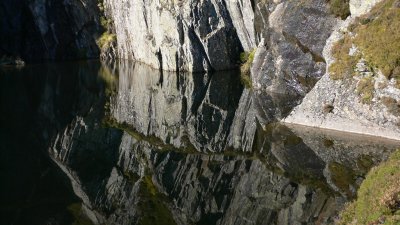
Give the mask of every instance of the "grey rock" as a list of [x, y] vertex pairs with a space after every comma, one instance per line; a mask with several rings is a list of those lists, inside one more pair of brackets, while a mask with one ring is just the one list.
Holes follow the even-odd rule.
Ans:
[[[272, 3], [263, 3], [268, 5], [269, 13], [266, 18], [257, 19], [263, 23], [264, 37], [259, 43], [252, 69], [252, 83], [255, 88], [269, 92], [286, 93], [294, 95], [305, 95], [313, 87], [315, 83], [325, 72], [325, 60], [322, 55], [322, 51], [325, 45], [326, 40], [330, 35], [337, 21], [333, 16], [329, 14], [325, 1], [314, 0], [316, 1], [306, 1], [300, 4], [298, 1], [282, 1], [278, 4]], [[265, 13], [257, 16], [266, 16]]]

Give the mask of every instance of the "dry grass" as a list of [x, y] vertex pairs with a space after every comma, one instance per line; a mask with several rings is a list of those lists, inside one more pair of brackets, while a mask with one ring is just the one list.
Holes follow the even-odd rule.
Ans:
[[400, 116], [400, 102], [393, 98], [384, 96], [384, 97], [381, 98], [381, 102], [385, 105], [389, 112], [396, 116]]

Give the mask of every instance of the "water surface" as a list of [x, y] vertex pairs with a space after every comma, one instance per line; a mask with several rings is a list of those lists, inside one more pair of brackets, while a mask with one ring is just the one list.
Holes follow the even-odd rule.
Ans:
[[388, 140], [295, 126], [287, 127], [278, 122], [298, 103], [299, 97], [255, 92], [243, 88], [237, 71], [203, 74], [161, 72], [137, 63], [121, 61], [105, 65], [95, 61], [54, 64], [30, 65], [22, 68], [0, 67], [0, 101], [1, 185], [0, 224], [331, 224], [344, 203], [355, 197], [356, 190], [370, 168], [386, 158], [400, 143]]

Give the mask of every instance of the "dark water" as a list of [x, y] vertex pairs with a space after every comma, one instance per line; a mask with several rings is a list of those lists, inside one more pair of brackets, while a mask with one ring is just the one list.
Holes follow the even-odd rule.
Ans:
[[300, 127], [288, 127], [276, 122], [287, 114], [299, 102], [297, 97], [253, 92], [244, 88], [236, 71], [210, 74], [195, 74], [160, 72], [139, 64], [120, 62], [104, 65], [95, 61], [56, 64], [30, 65], [23, 68], [0, 67], [0, 181], [0, 224], [211, 224], [331, 224], [345, 202], [355, 197], [356, 190], [369, 169], [387, 157], [400, 144], [387, 140]]

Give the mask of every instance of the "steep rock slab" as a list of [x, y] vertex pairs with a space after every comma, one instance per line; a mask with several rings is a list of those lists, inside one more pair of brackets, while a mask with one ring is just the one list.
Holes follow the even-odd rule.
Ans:
[[155, 68], [172, 71], [202, 71], [231, 69], [236, 66], [239, 54], [242, 50], [240, 42], [236, 33], [224, 0], [200, 1], [189, 0], [177, 1], [154, 0], [148, 1], [142, 1], [126, 0], [120, 1], [106, 0], [105, 3], [109, 16], [114, 22], [117, 39], [117, 46], [120, 58], [127, 59], [134, 59], [147, 64]]
[[256, 13], [255, 22], [256, 28], [258, 28], [260, 36], [264, 38], [259, 44], [252, 67], [252, 83], [255, 88], [272, 92], [300, 95], [305, 95], [313, 87], [315, 83], [325, 72], [325, 60], [322, 55], [322, 51], [326, 41], [330, 35], [337, 20], [329, 12], [329, 8], [325, 1], [317, 0], [310, 1], [280, 1], [280, 3], [264, 2], [257, 3], [258, 10], [263, 9], [260, 13]]

